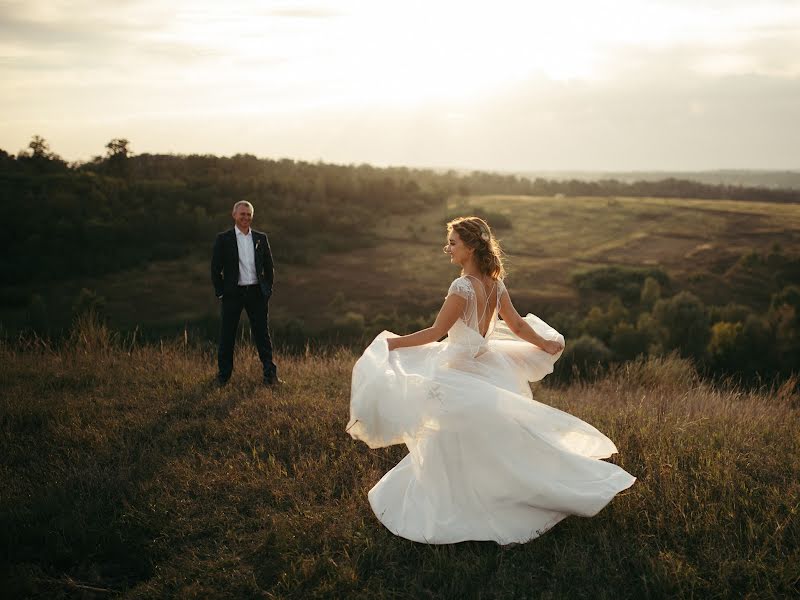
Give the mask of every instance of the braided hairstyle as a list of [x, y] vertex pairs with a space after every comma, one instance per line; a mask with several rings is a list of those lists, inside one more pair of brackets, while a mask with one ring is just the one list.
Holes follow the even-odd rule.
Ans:
[[474, 250], [474, 257], [481, 273], [489, 276], [495, 280], [504, 278], [506, 273], [502, 262], [502, 251], [488, 224], [481, 218], [474, 216], [456, 218], [446, 224], [448, 233], [455, 231], [466, 246]]

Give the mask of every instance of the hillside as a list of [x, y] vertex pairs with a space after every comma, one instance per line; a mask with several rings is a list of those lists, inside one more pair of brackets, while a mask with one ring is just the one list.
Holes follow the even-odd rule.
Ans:
[[[279, 338], [287, 338], [287, 324], [314, 337], [329, 329], [348, 330], [344, 318], [349, 312], [367, 338], [385, 327], [407, 330], [421, 317], [424, 323], [439, 306], [449, 281], [457, 275], [442, 251], [445, 219], [460, 214], [483, 213], [494, 226], [507, 254], [508, 285], [518, 309], [546, 316], [565, 311], [586, 312], [591, 306], [608, 302], [609, 294], [575, 286], [575, 275], [613, 266], [634, 269], [660, 269], [672, 282], [665, 294], [689, 289], [709, 305], [742, 304], [754, 311], [764, 311], [780, 288], [771, 271], [754, 274], [741, 266], [742, 257], [755, 252], [767, 255], [776, 247], [788, 249], [800, 247], [800, 204], [645, 198], [491, 196], [452, 197], [445, 203], [407, 215], [384, 214], [367, 232], [372, 242], [362, 247], [314, 252], [304, 265], [277, 260], [275, 293], [271, 303], [272, 321]], [[113, 327], [165, 333], [195, 328], [213, 339], [218, 316], [208, 276], [210, 241], [187, 245], [188, 254], [96, 277], [75, 277], [57, 281], [41, 280], [2, 287], [3, 295], [26, 299], [39, 294], [48, 311], [51, 331], [68, 325], [79, 290], [87, 288], [106, 300], [104, 310]], [[0, 317], [8, 330], [25, 324], [28, 301], [0, 308]], [[271, 231], [273, 224], [269, 207], [256, 212], [255, 228]], [[280, 239], [273, 242], [276, 254], [280, 254]]]
[[647, 597], [784, 598], [800, 593], [800, 398], [791, 386], [748, 392], [700, 382], [687, 362], [671, 359], [634, 363], [592, 384], [574, 380], [565, 387], [536, 386], [534, 397], [590, 422], [614, 439], [621, 453], [612, 459], [639, 478], [636, 484], [593, 519], [569, 518], [537, 541], [512, 547], [473, 542], [441, 547], [419, 545], [394, 537], [381, 526], [368, 509], [367, 490], [406, 453], [401, 447], [373, 451], [346, 435], [350, 372], [356, 356], [346, 351], [278, 358], [287, 386], [275, 392], [258, 385], [259, 368], [251, 348], [238, 356], [234, 381], [224, 389], [213, 387], [213, 356], [183, 340], [146, 346], [85, 320], [61, 348], [34, 341], [22, 350], [0, 345], [0, 376], [5, 383], [0, 403], [1, 574], [9, 597], [238, 598], [526, 598], [536, 595], [557, 598], [635, 598]]
[[718, 170], [694, 171], [580, 171], [544, 171], [522, 172], [521, 176], [529, 178], [543, 178], [561, 180], [569, 180], [573, 179], [588, 181], [611, 179], [629, 183], [640, 181], [660, 181], [668, 178], [693, 181], [710, 185], [725, 185], [791, 189], [800, 189], [800, 170], [779, 170], [722, 169]]
[[[493, 195], [450, 199], [447, 204], [410, 215], [386, 215], [371, 231], [375, 242], [364, 248], [316, 253], [307, 264], [276, 263], [276, 291], [271, 306], [276, 323], [293, 318], [309, 324], [312, 330], [351, 310], [366, 316], [388, 313], [427, 315], [438, 307], [449, 280], [457, 275], [442, 252], [446, 217], [476, 212], [492, 216], [500, 215], [512, 226], [495, 228], [508, 256], [509, 287], [520, 310], [546, 312], [568, 306], [591, 305], [595, 298], [583, 295], [573, 286], [572, 275], [600, 266], [661, 267], [675, 280], [674, 288], [693, 290], [708, 304], [723, 304], [734, 298], [764, 308], [774, 290], [737, 280], [735, 265], [742, 256], [753, 251], [767, 253], [776, 244], [787, 249], [800, 246], [800, 205], [750, 202], [639, 198], [560, 198]], [[171, 326], [182, 330], [183, 325], [217, 317], [208, 273], [210, 242], [192, 245], [188, 257], [152, 261], [146, 265], [99, 277], [79, 277], [56, 282], [41, 281], [5, 287], [5, 293], [25, 297], [35, 293], [43, 295], [56, 324], [67, 325], [73, 300], [82, 287], [92, 290], [107, 300], [106, 312], [113, 326], [122, 328]], [[24, 318], [25, 306], [1, 311], [7, 326]], [[270, 211], [257, 212], [254, 227], [270, 232]], [[330, 306], [338, 294], [344, 298]]]
[[[694, 360], [704, 375], [737, 377], [752, 384], [800, 372], [800, 191], [710, 184], [674, 179], [635, 182], [528, 179], [488, 172], [463, 173], [262, 159], [249, 155], [217, 156], [130, 155], [126, 140], [114, 140], [106, 157], [71, 166], [49, 151], [45, 140], [35, 138], [28, 153], [12, 156], [0, 150], [0, 213], [11, 226], [0, 242], [0, 338], [10, 340], [28, 333], [59, 340], [77, 315], [94, 308], [111, 326], [149, 340], [180, 333], [203, 344], [218, 337], [219, 307], [209, 284], [209, 249], [216, 232], [229, 227], [233, 200], [247, 198], [256, 205], [255, 226], [268, 232], [276, 263], [276, 284], [270, 308], [276, 346], [292, 352], [338, 344], [358, 348], [383, 328], [405, 333], [429, 325], [455, 272], [441, 251], [447, 219], [472, 212], [488, 219], [506, 249], [509, 269], [508, 286], [518, 310], [540, 315], [571, 339], [564, 372], [673, 352]], [[25, 215], [34, 205], [35, 219]]]

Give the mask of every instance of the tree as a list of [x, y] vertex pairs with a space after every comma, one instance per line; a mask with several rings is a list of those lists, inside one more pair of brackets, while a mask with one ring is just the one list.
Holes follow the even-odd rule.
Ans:
[[107, 150], [106, 159], [107, 166], [110, 172], [121, 177], [127, 176], [128, 172], [128, 158], [133, 155], [129, 148], [129, 140], [122, 138], [114, 138], [104, 146]]
[[30, 158], [42, 160], [49, 160], [52, 155], [50, 151], [49, 145], [45, 139], [38, 135], [34, 135], [28, 146], [31, 152]]
[[615, 326], [611, 336], [610, 347], [614, 353], [616, 358], [620, 360], [631, 360], [641, 355], [646, 355], [650, 344], [650, 337], [646, 331], [639, 330], [628, 322], [622, 321]]
[[608, 322], [607, 314], [599, 307], [593, 305], [582, 322], [582, 330], [592, 337], [602, 341], [609, 341], [611, 334], [611, 330], [612, 324]]
[[766, 318], [751, 314], [744, 321], [740, 339], [747, 359], [745, 371], [751, 375], [760, 374], [768, 377], [780, 370], [780, 362], [777, 355], [775, 344], [775, 335]]
[[651, 313], [645, 312], [639, 315], [636, 328], [640, 332], [648, 339], [648, 354], [653, 355], [660, 355], [664, 353], [664, 341], [666, 334], [661, 326], [656, 320]]
[[29, 153], [20, 152], [18, 156], [20, 160], [32, 165], [36, 172], [43, 172], [60, 169], [66, 166], [66, 163], [56, 154], [50, 151], [49, 143], [42, 137], [38, 135], [34, 135], [28, 145]]
[[583, 321], [582, 326], [583, 330], [590, 335], [599, 339], [605, 343], [609, 343], [614, 326], [619, 322], [627, 320], [629, 313], [618, 297], [614, 297], [610, 301], [606, 311], [604, 311], [598, 307], [592, 307]]
[[606, 313], [607, 320], [611, 326], [628, 319], [629, 315], [629, 311], [624, 306], [619, 297], [615, 297], [610, 300]]
[[707, 348], [710, 361], [714, 368], [729, 372], [741, 371], [744, 365], [745, 353], [742, 337], [743, 325], [739, 322], [734, 323], [723, 321], [719, 321], [712, 326], [710, 340]]
[[557, 363], [558, 371], [562, 378], [575, 374], [581, 376], [590, 376], [603, 370], [607, 367], [612, 357], [611, 352], [603, 342], [595, 337], [584, 335], [570, 344], [568, 343], [560, 361]]
[[661, 296], [661, 286], [655, 278], [647, 276], [641, 289], [640, 300], [642, 307], [650, 311]]
[[709, 320], [704, 304], [691, 292], [684, 291], [669, 299], [663, 299], [656, 302], [653, 311], [653, 316], [662, 328], [665, 334], [664, 344], [667, 351], [677, 350], [682, 357], [700, 359], [704, 357], [710, 335]]
[[769, 313], [775, 332], [775, 344], [781, 363], [782, 370], [786, 373], [800, 371], [800, 287], [792, 285], [786, 287], [780, 292], [773, 296]]
[[751, 308], [747, 306], [731, 302], [726, 305], [711, 307], [709, 314], [711, 322], [715, 323], [723, 321], [730, 323], [744, 323], [745, 321], [752, 312]]
[[104, 146], [107, 150], [107, 159], [126, 159], [132, 155], [128, 147], [130, 141], [124, 138], [114, 138]]

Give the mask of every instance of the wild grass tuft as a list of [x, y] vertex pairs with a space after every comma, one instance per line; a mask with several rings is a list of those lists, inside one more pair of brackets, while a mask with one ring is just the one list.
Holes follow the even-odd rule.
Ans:
[[140, 346], [86, 319], [61, 348], [42, 342], [0, 347], [0, 514], [3, 561], [0, 572], [8, 597], [245, 598], [782, 598], [800, 594], [800, 410], [795, 384], [756, 392], [704, 383], [686, 362], [671, 358], [629, 364], [594, 382], [576, 382], [565, 388], [536, 385], [534, 397], [591, 422], [615, 441], [621, 453], [612, 459], [639, 478], [594, 519], [569, 518], [532, 543], [510, 547], [474, 542], [445, 546], [423, 546], [392, 536], [372, 515], [365, 496], [370, 487], [406, 453], [402, 447], [371, 451], [345, 434], [351, 369], [356, 356], [344, 350], [278, 358], [286, 386], [275, 391], [259, 385], [260, 366], [251, 347], [239, 348], [233, 380], [224, 389], [214, 386], [213, 354], [179, 340]]

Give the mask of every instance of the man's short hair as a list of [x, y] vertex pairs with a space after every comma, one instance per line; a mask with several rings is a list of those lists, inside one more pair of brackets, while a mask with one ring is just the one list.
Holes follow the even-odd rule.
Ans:
[[234, 215], [237, 211], [239, 206], [244, 205], [248, 206], [250, 210], [251, 214], [254, 214], [254, 208], [252, 204], [248, 201], [242, 200], [237, 202], [236, 202], [233, 207], [232, 212]]

